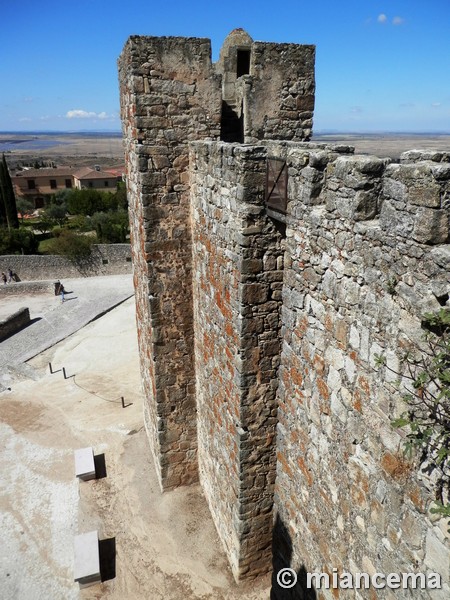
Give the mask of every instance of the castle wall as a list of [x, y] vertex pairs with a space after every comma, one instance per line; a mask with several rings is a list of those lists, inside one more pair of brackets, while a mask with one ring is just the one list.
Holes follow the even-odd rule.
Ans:
[[261, 147], [248, 148], [219, 143], [198, 143], [191, 147], [191, 188], [193, 235], [193, 277], [196, 381], [198, 414], [198, 453], [200, 480], [221, 539], [225, 546], [235, 578], [267, 572], [271, 563], [272, 513], [275, 464], [276, 389], [280, 347], [279, 330], [282, 278], [282, 237], [264, 211], [263, 200], [266, 149]]
[[192, 349], [193, 337], [191, 275], [192, 253], [189, 220], [188, 142], [196, 139], [217, 138], [219, 134], [221, 97], [220, 80], [212, 71], [210, 40], [194, 38], [159, 38], [134, 36], [127, 41], [119, 61], [119, 74], [121, 93], [121, 112], [125, 144], [126, 171], [133, 253], [134, 281], [136, 292], [137, 322], [142, 374], [145, 397], [145, 422], [161, 485], [165, 489], [197, 481], [195, 381]]
[[[276, 541], [275, 570], [288, 565], [297, 570], [328, 572], [332, 570], [369, 573], [440, 572], [444, 587], [442, 591], [420, 591], [420, 598], [448, 598], [450, 545], [445, 519], [437, 519], [427, 511], [434, 496], [431, 482], [403, 455], [403, 435], [389, 423], [403, 411], [394, 371], [401, 371], [401, 355], [413, 344], [421, 344], [423, 333], [419, 325], [424, 312], [439, 310], [448, 298], [450, 253], [448, 211], [445, 207], [450, 189], [450, 163], [425, 160], [395, 164], [373, 157], [347, 155], [319, 148], [269, 145], [269, 153], [286, 156], [289, 167], [289, 197], [282, 313], [283, 341], [281, 357], [277, 438], [277, 473], [275, 499], [278, 528], [285, 539]], [[376, 354], [386, 357], [387, 368], [376, 366]], [[409, 591], [396, 590], [395, 598], [410, 598]], [[289, 598], [276, 584], [274, 597]], [[319, 592], [323, 598], [334, 598], [332, 590]], [[374, 597], [392, 598], [387, 590]], [[348, 597], [369, 597], [350, 591]]]

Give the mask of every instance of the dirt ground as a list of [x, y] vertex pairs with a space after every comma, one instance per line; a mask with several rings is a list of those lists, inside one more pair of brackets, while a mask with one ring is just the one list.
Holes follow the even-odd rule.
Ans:
[[[234, 599], [261, 600], [269, 597], [269, 577], [252, 584], [236, 586], [199, 486], [183, 488], [161, 495], [143, 427], [142, 404], [135, 322], [134, 297], [28, 362], [33, 371], [33, 377], [20, 376], [11, 384], [11, 391], [0, 392], [0, 524], [2, 535], [0, 550], [0, 600], [122, 600]], [[74, 535], [98, 529], [100, 539], [115, 545], [116, 557], [104, 582], [81, 590], [73, 580], [73, 545]], [[74, 476], [73, 449], [92, 446], [99, 461], [104, 454], [106, 477], [80, 483]], [[61, 369], [64, 365], [68, 379], [64, 379]], [[51, 374], [48, 367], [50, 361], [55, 374]], [[125, 400], [126, 408], [122, 408], [121, 395]]]

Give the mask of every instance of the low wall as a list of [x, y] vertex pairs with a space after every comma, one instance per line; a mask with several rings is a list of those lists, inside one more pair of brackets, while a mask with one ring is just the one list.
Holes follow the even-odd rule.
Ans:
[[0, 285], [0, 300], [2, 296], [7, 296], [31, 294], [41, 294], [54, 292], [54, 282], [53, 279], [51, 280], [33, 281], [17, 282], [5, 285]]
[[0, 341], [2, 341], [15, 333], [19, 331], [28, 325], [30, 321], [30, 314], [28, 308], [21, 308], [13, 314], [5, 319], [0, 321]]
[[0, 256], [0, 272], [6, 272], [10, 269], [18, 276], [21, 281], [31, 280], [62, 279], [60, 278], [126, 274], [132, 272], [131, 249], [130, 244], [100, 244], [93, 246], [92, 254], [89, 260], [81, 265], [75, 264], [65, 257], [54, 255], [6, 255]]

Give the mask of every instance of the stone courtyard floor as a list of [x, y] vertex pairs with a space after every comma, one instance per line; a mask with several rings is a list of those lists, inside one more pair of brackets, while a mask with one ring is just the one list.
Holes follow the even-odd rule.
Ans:
[[[195, 486], [161, 494], [143, 428], [142, 404], [135, 322], [134, 298], [129, 298], [113, 309], [28, 361], [27, 367], [8, 374], [8, 390], [0, 392], [0, 525], [2, 536], [0, 547], [0, 600], [82, 600], [101, 599], [129, 600], [228, 599], [261, 600], [269, 597], [269, 578], [239, 586], [235, 584], [200, 488]], [[100, 539], [114, 539], [116, 552], [114, 578], [81, 590], [73, 580], [73, 545], [74, 535], [98, 529]], [[73, 449], [92, 446], [96, 455], [105, 455], [106, 477], [86, 482], [78, 482], [74, 475]], [[44, 315], [49, 306], [45, 298], [22, 298], [12, 312], [23, 306], [33, 306]], [[77, 303], [64, 304], [65, 318], [70, 320], [69, 306]], [[126, 408], [122, 408], [121, 396], [125, 397]], [[49, 361], [56, 372], [50, 375]], [[62, 367], [66, 369], [67, 380], [63, 378]]]

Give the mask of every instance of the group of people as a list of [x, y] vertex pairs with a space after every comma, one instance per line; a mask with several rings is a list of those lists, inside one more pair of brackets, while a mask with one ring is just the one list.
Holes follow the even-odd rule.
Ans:
[[12, 268], [9, 268], [6, 275], [3, 271], [2, 274], [2, 278], [3, 284], [11, 283], [14, 282], [15, 278], [14, 279], [14, 274], [11, 269]]

